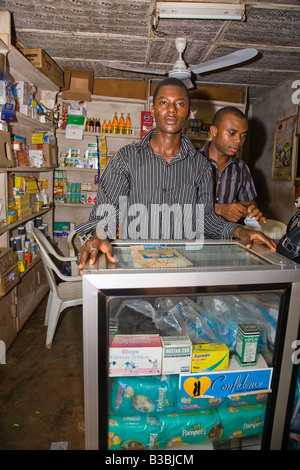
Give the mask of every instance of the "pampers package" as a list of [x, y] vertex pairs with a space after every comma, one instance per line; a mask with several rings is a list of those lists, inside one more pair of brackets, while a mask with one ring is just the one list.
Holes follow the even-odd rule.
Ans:
[[231, 406], [227, 408], [219, 408], [218, 412], [224, 431], [221, 439], [227, 439], [238, 438], [246, 436], [251, 436], [259, 434], [263, 431], [265, 412], [266, 408], [264, 404], [258, 404], [254, 405]]
[[167, 447], [177, 447], [185, 445], [190, 445], [213, 441], [219, 439], [223, 432], [222, 426], [220, 422], [218, 413], [216, 409], [208, 411], [196, 411], [192, 412], [184, 411], [179, 411], [175, 413], [158, 417], [159, 421], [163, 423], [166, 435]]
[[165, 412], [171, 412], [174, 408], [174, 392], [168, 376], [145, 376], [141, 377], [137, 376], [135, 377], [120, 377], [112, 379], [110, 406], [112, 412], [117, 415], [122, 416], [127, 416], [144, 415], [153, 416]]
[[226, 398], [220, 397], [212, 397], [208, 398], [206, 397], [200, 398], [186, 397], [179, 388], [179, 375], [170, 375], [169, 378], [172, 387], [174, 391], [175, 408], [178, 410], [192, 411], [199, 410], [210, 410], [218, 407], [228, 403]]
[[126, 417], [115, 416], [108, 419], [108, 448], [111, 450], [152, 450], [164, 448], [166, 446], [165, 435], [162, 424], [158, 422], [155, 417], [144, 416]]

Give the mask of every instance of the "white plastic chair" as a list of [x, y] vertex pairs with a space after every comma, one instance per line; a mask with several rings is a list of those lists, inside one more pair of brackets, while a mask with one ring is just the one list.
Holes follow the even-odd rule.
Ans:
[[81, 236], [78, 235], [75, 229], [73, 229], [69, 234], [67, 238], [67, 244], [70, 256], [70, 257], [74, 257], [74, 259], [71, 263], [71, 271], [72, 275], [76, 275], [79, 273], [78, 269], [77, 260], [76, 255], [77, 257], [77, 252], [76, 248], [75, 243], [76, 238], [78, 238], [81, 246], [87, 241], [90, 239], [91, 235], [92, 234], [88, 234]]
[[271, 219], [267, 219], [265, 223], [260, 223], [260, 227], [245, 227], [252, 230], [256, 230], [261, 231], [267, 236], [275, 240], [278, 240], [286, 233], [287, 225], [279, 221]]
[[[82, 278], [80, 275], [74, 276], [66, 276], [62, 274], [56, 265], [51, 256], [55, 257], [58, 261], [69, 261], [73, 262], [77, 259], [73, 257], [64, 257], [59, 255], [49, 242], [43, 233], [39, 229], [32, 227], [32, 233], [39, 247], [50, 290], [46, 309], [45, 320], [45, 326], [47, 326], [46, 347], [50, 349], [51, 347], [60, 314], [65, 308], [73, 306], [82, 305], [83, 301], [82, 288]], [[55, 274], [64, 282], [57, 284]]]

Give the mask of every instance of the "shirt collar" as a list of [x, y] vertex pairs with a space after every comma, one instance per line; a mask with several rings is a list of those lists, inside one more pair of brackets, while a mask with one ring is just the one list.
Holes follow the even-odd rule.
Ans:
[[[178, 155], [179, 159], [183, 159], [187, 157], [190, 152], [191, 154], [191, 151], [194, 155], [196, 152], [191, 142], [186, 136], [183, 132], [181, 138], [181, 149]], [[155, 135], [155, 128], [154, 128], [147, 133], [140, 142], [140, 149], [149, 150], [149, 147], [152, 151], [150, 144], [150, 142], [151, 138]]]
[[[207, 160], [216, 165], [216, 163], [213, 159], [209, 157], [209, 147], [211, 143], [211, 141], [209, 141], [201, 148], [201, 152], [207, 159]], [[227, 160], [226, 166], [232, 163], [238, 162], [239, 160], [239, 158], [235, 155], [231, 157]]]

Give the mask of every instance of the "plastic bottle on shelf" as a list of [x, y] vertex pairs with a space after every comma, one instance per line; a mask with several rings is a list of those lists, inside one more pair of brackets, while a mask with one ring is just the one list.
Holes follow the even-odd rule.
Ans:
[[106, 119], [104, 119], [102, 126], [102, 133], [107, 133], [108, 131], [108, 127], [106, 121]]
[[117, 112], [115, 112], [114, 115], [112, 123], [112, 133], [117, 134], [119, 133], [119, 125], [118, 121]]
[[126, 134], [130, 135], [131, 131], [131, 124], [130, 113], [127, 113], [127, 116], [125, 126], [125, 134]]
[[121, 114], [119, 121], [119, 133], [121, 134], [125, 134], [125, 127], [124, 114], [122, 111]]
[[100, 133], [101, 132], [100, 119], [98, 118], [96, 118], [95, 125], [95, 131], [96, 133]]
[[85, 131], [88, 132], [89, 132], [90, 120], [89, 116], [86, 121]]
[[112, 124], [110, 119], [108, 120], [107, 129], [107, 133], [112, 133]]

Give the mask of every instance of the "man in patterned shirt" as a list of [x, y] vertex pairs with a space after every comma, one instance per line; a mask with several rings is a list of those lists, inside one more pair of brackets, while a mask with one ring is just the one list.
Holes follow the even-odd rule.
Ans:
[[[211, 168], [205, 157], [195, 151], [191, 143], [182, 132], [190, 113], [190, 95], [183, 82], [177, 79], [168, 78], [159, 84], [155, 91], [151, 111], [156, 123], [156, 128], [148, 133], [142, 141], [130, 144], [120, 149], [110, 161], [100, 178], [96, 202], [88, 221], [76, 227], [78, 235], [93, 232], [92, 238], [82, 246], [79, 267], [80, 272], [89, 258], [89, 264], [94, 264], [100, 251], [106, 254], [109, 261], [114, 262], [113, 249], [109, 239], [114, 238], [114, 226], [120, 227], [126, 211], [129, 216], [132, 208], [136, 209], [142, 206], [147, 209], [146, 216], [147, 220], [140, 220], [140, 224], [149, 228], [149, 232], [144, 232], [143, 240], [148, 233], [156, 233], [158, 239], [166, 239], [163, 225], [161, 221], [161, 212], [155, 219], [151, 210], [152, 206], [162, 208], [177, 206], [192, 208], [183, 218], [193, 222], [193, 227], [197, 221], [195, 213], [199, 206], [204, 208], [203, 225], [205, 237], [227, 239], [238, 238], [247, 246], [251, 247], [253, 239], [258, 239], [275, 251], [276, 243], [260, 232], [249, 230], [237, 224], [227, 221], [214, 213]], [[178, 227], [173, 218], [173, 226], [168, 239], [178, 238]], [[125, 198], [127, 206], [125, 211], [120, 209], [120, 198]], [[183, 231], [185, 227], [179, 227]]]
[[214, 195], [215, 201], [214, 206], [216, 214], [220, 215], [227, 220], [233, 222], [237, 222], [246, 217], [254, 218], [258, 221], [265, 222], [262, 212], [258, 208], [255, 199], [257, 195], [255, 187], [248, 167], [245, 162], [237, 157], [237, 153], [242, 150], [248, 131], [248, 122], [246, 116], [236, 107], [228, 106], [217, 111], [213, 119], [211, 127], [212, 140], [205, 145], [201, 150], [212, 166], [213, 175]]

